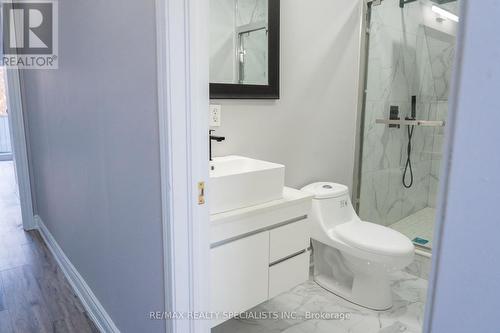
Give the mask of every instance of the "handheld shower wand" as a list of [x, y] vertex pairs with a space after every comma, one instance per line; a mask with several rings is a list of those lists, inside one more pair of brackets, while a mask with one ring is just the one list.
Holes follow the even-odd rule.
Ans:
[[[413, 172], [412, 168], [411, 159], [412, 144], [411, 142], [413, 135], [414, 125], [407, 125], [408, 140], [407, 151], [407, 159], [406, 161], [402, 179], [403, 186], [406, 188], [411, 188], [413, 184], [414, 180]], [[406, 120], [416, 120], [416, 97], [414, 94], [411, 98], [411, 117], [405, 117]], [[407, 174], [409, 170], [410, 179], [408, 184], [406, 181]]]

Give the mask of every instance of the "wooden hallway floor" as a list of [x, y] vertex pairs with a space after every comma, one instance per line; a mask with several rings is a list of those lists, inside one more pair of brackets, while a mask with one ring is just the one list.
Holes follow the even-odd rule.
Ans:
[[14, 174], [13, 163], [2, 161], [0, 165], [0, 333], [77, 332], [100, 332], [91, 320], [42, 239], [38, 231], [25, 232], [22, 227], [18, 193]]

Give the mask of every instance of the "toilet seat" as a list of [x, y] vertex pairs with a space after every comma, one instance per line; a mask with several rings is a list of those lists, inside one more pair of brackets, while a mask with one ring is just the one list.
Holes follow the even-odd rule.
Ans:
[[361, 250], [376, 254], [390, 256], [407, 256], [413, 253], [414, 249], [413, 245], [407, 237], [392, 229], [369, 222], [354, 221], [335, 226], [334, 231], [338, 238], [347, 244]]

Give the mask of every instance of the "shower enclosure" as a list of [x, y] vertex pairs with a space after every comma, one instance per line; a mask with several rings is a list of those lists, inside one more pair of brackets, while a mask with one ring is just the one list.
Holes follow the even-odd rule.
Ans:
[[455, 51], [455, 40], [458, 22], [458, 1], [440, 0], [379, 0], [368, 2], [366, 46], [366, 73], [361, 120], [361, 141], [359, 157], [359, 178], [356, 201], [359, 215], [365, 220], [391, 227], [405, 234], [419, 247], [426, 250], [432, 249], [432, 245], [436, 200], [440, 175], [444, 132], [448, 110], [449, 87]]

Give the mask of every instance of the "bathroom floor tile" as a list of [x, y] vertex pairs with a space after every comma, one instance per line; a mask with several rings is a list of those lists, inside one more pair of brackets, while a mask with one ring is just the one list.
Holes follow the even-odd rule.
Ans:
[[[254, 313], [260, 313], [267, 312], [288, 314], [293, 313], [298, 316], [294, 319], [283, 318], [262, 320], [256, 319], [231, 319], [212, 329], [212, 333], [261, 333], [265, 332], [306, 333], [338, 332], [361, 333], [385, 333], [400, 332], [419, 333], [422, 329], [427, 286], [427, 281], [404, 272], [397, 272], [391, 276], [393, 290], [394, 304], [390, 310], [381, 312], [369, 310], [350, 303], [325, 290], [310, 280], [248, 311]], [[328, 319], [313, 317], [323, 314], [331, 317], [336, 314], [348, 316], [347, 319], [332, 318]]]
[[405, 235], [412, 240], [417, 237], [430, 241], [429, 242], [420, 246], [427, 248], [432, 249], [432, 245], [435, 219], [436, 209], [427, 207], [412, 214], [389, 226], [392, 227], [391, 228], [400, 232]]

